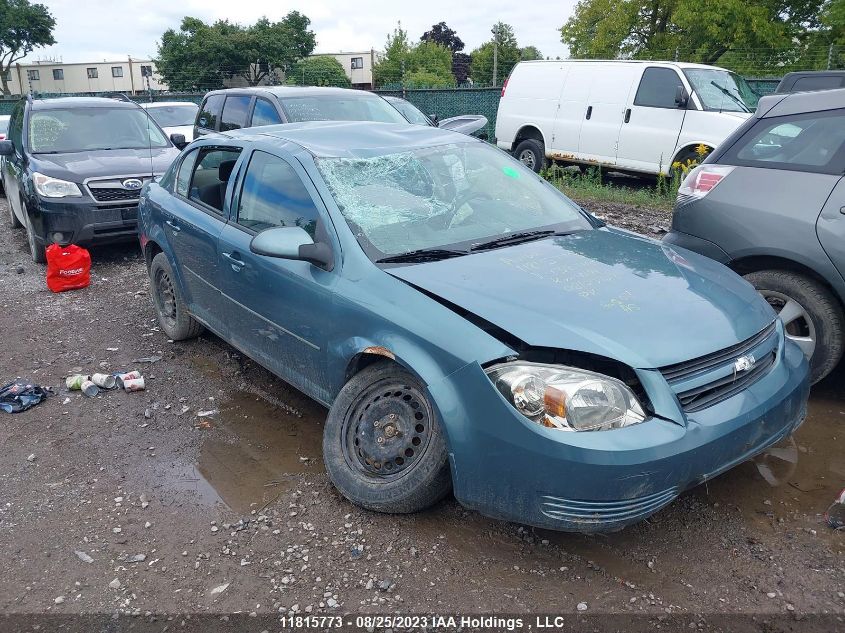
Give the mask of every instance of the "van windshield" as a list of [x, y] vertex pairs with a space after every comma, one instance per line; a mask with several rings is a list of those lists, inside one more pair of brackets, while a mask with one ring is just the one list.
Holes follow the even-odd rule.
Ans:
[[161, 131], [140, 107], [127, 108], [93, 107], [89, 108], [55, 109], [35, 111], [30, 115], [29, 130], [29, 144], [33, 153], [69, 153], [95, 150], [160, 148], [169, 146], [167, 139]]
[[759, 97], [745, 80], [737, 74], [725, 70], [701, 68], [688, 68], [683, 71], [706, 111], [752, 112], [756, 107]]

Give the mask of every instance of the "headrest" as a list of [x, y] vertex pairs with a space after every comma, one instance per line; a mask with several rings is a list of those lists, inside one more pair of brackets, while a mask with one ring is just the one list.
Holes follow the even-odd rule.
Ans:
[[229, 178], [237, 161], [233, 159], [223, 161], [219, 164], [218, 171], [218, 179], [223, 182], [228, 181]]

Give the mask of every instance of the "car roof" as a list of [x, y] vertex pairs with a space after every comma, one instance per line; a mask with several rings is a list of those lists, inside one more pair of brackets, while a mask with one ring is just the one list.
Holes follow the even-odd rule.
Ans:
[[238, 94], [273, 95], [279, 97], [325, 96], [333, 95], [338, 96], [350, 96], [355, 95], [367, 98], [378, 98], [378, 96], [368, 91], [352, 89], [332, 87], [318, 87], [310, 86], [306, 87], [290, 86], [263, 86], [261, 87], [255, 87], [233, 88], [217, 90], [209, 92], [206, 96], [214, 94]]
[[225, 138], [258, 142], [293, 142], [317, 157], [324, 158], [362, 158], [447, 144], [477, 142], [483, 142], [467, 135], [431, 127], [409, 124], [360, 121], [313, 121], [307, 122], [283, 124], [219, 133]]
[[168, 107], [177, 106], [191, 106], [200, 107], [196, 103], [189, 101], [160, 101], [158, 102], [153, 102], [139, 103], [140, 106], [144, 108]]
[[59, 98], [41, 99], [33, 99], [32, 104], [32, 108], [36, 110], [79, 108], [110, 107], [136, 108], [140, 106], [132, 101], [115, 98], [101, 97], [57, 97]]
[[686, 62], [679, 62], [663, 60], [617, 60], [595, 59], [567, 59], [563, 60], [530, 60], [518, 62], [521, 64], [549, 64], [572, 63], [581, 63], [585, 64], [596, 63], [630, 64], [649, 65], [659, 65], [679, 68], [724, 70], [730, 72], [725, 69], [717, 66]]
[[757, 111], [758, 118], [765, 118], [821, 111], [841, 108], [845, 108], [845, 88], [825, 90], [771, 95], [761, 98], [758, 104]]

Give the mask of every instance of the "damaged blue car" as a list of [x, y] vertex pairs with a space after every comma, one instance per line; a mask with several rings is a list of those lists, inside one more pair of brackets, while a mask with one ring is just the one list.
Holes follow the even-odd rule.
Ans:
[[140, 238], [148, 266], [154, 306], [162, 329], [172, 340], [190, 338], [206, 327], [274, 373], [329, 408], [322, 445], [329, 478], [346, 498], [365, 508], [394, 513], [419, 511], [452, 491], [461, 504], [490, 516], [553, 529], [584, 532], [616, 530], [650, 516], [688, 489], [757, 454], [794, 431], [807, 414], [808, 366], [801, 349], [785, 339], [782, 323], [750, 284], [723, 266], [691, 252], [604, 225], [514, 159], [486, 143], [456, 133], [418, 126], [359, 122], [315, 122], [227, 132], [189, 144], [162, 179], [144, 187], [139, 210]]

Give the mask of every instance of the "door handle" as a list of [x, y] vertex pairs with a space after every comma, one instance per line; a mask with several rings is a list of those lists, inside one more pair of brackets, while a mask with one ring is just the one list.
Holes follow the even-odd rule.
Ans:
[[172, 220], [166, 220], [165, 223], [176, 233], [180, 232], [181, 228], [177, 223]]
[[628, 123], [630, 120], [631, 113], [631, 109], [629, 108], [627, 108], [625, 112], [624, 121], [626, 123]]
[[592, 106], [588, 106], [586, 113], [586, 118], [588, 121], [591, 117], [592, 112], [593, 108]]
[[239, 272], [240, 268], [243, 268], [246, 264], [244, 261], [240, 260], [236, 257], [234, 253], [222, 253], [222, 256], [228, 260], [232, 265], [232, 267], [235, 272]]

